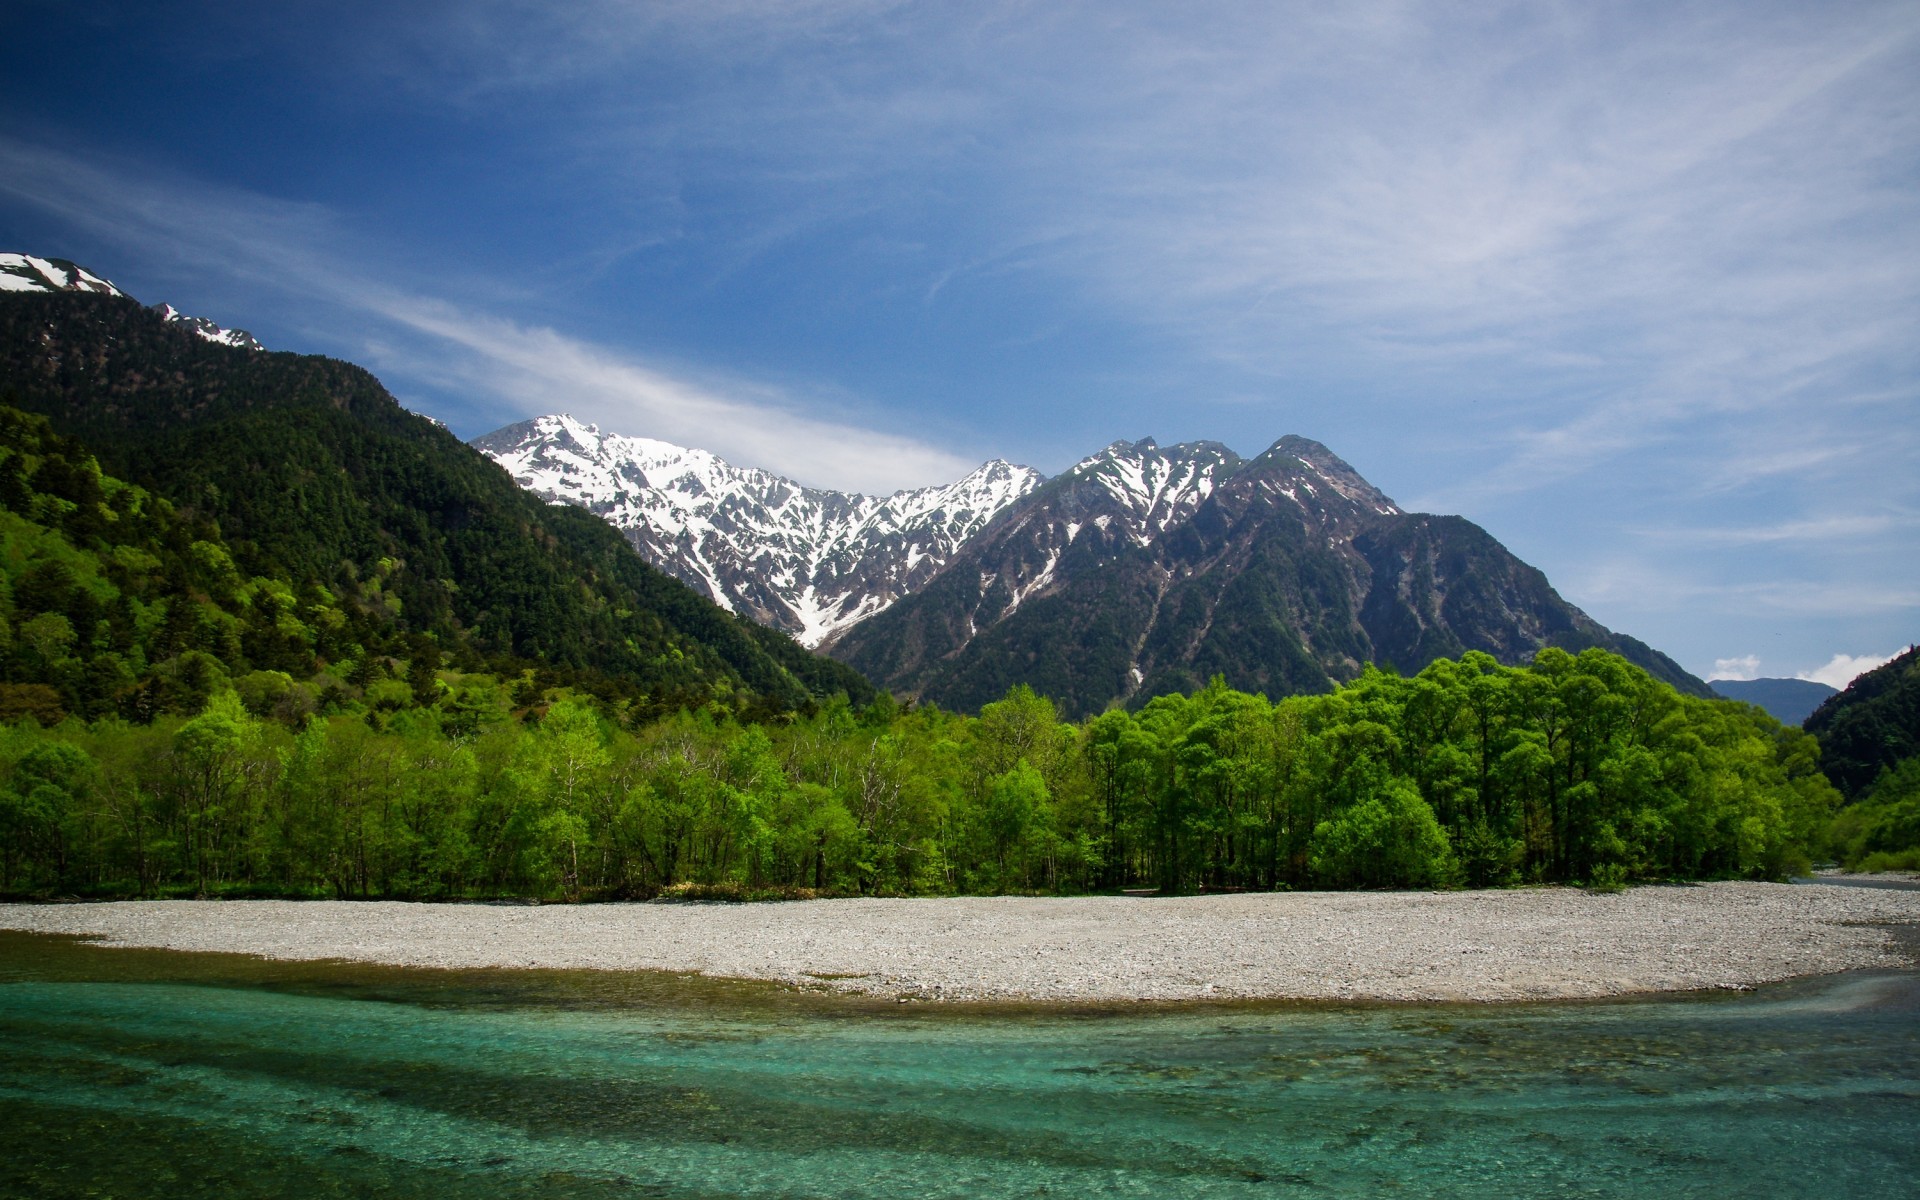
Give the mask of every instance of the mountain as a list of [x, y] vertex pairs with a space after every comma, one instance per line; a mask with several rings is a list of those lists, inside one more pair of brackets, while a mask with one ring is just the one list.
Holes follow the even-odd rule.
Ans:
[[[125, 297], [125, 293], [110, 282], [67, 260], [42, 258], [18, 253], [0, 253], [0, 292], [81, 292]], [[229, 330], [205, 318], [188, 315], [163, 302], [152, 307], [161, 318], [215, 344], [252, 350], [263, 350], [265, 346], [244, 330]]]
[[871, 687], [844, 666], [808, 653], [788, 638], [725, 612], [640, 559], [617, 532], [584, 512], [545, 504], [444, 429], [407, 411], [363, 368], [321, 357], [253, 351], [209, 340], [70, 264], [18, 256], [37, 275], [87, 287], [11, 289], [0, 297], [0, 401], [50, 418], [56, 433], [80, 440], [109, 474], [165, 498], [192, 520], [213, 523], [242, 575], [307, 582], [398, 615], [398, 633], [501, 671], [540, 668], [654, 708], [725, 700], [747, 711], [786, 711], [835, 692], [870, 696]]
[[42, 292], [75, 291], [120, 296], [125, 295], [110, 282], [66, 260], [41, 258], [17, 253], [0, 253], [0, 292]]
[[259, 351], [266, 349], [253, 335], [243, 330], [225, 328], [206, 318], [190, 316], [165, 303], [154, 306], [154, 311], [169, 323], [182, 327], [205, 340], [216, 344], [243, 349]]
[[1707, 683], [1719, 696], [1759, 706], [1784, 725], [1798, 726], [1827, 698], [1837, 694], [1837, 689], [1817, 681], [1782, 678], [1763, 678], [1750, 680], [1712, 679]]
[[1406, 513], [1318, 442], [1287, 437], [1251, 461], [1216, 443], [1116, 442], [1055, 480], [998, 460], [950, 486], [869, 497], [807, 488], [767, 472], [735, 467], [704, 451], [607, 433], [566, 416], [547, 416], [498, 431], [473, 442], [539, 497], [593, 511], [621, 529], [647, 559], [743, 615], [791, 632], [898, 693], [972, 710], [1027, 682], [1078, 714], [1201, 685], [1216, 672], [1236, 687], [1278, 694], [1323, 691], [1376, 662], [1411, 674], [1433, 659], [1478, 649], [1515, 664], [1547, 645], [1612, 649], [1692, 694], [1710, 695], [1704, 684], [1644, 644], [1607, 630], [1559, 597], [1541, 575], [1465, 519]]
[[922, 587], [992, 519], [1040, 486], [1045, 477], [1030, 469], [995, 459], [951, 485], [903, 491], [882, 497], [809, 488], [763, 470], [734, 467], [710, 453], [650, 439], [608, 434], [565, 415], [552, 415], [506, 427], [470, 443], [502, 465], [523, 486], [545, 499], [585, 508], [620, 529], [645, 558], [732, 611], [788, 633], [807, 646], [819, 646]]
[[1545, 646], [1607, 648], [1693, 695], [1709, 694], [1704, 684], [1643, 643], [1609, 631], [1557, 595], [1544, 577], [1464, 518], [1406, 513], [1323, 445], [1289, 436], [1251, 460], [1209, 441], [1161, 448], [1151, 440], [1114, 443], [1010, 507], [963, 547], [926, 587], [843, 633], [829, 652], [893, 691], [969, 711], [1026, 682], [1076, 716], [1167, 692], [1190, 691], [1220, 673], [1231, 687], [1275, 695], [1324, 691], [1375, 663], [1411, 674], [1438, 658], [1479, 649], [1506, 663], [1523, 662]]
[[1856, 677], [1847, 688], [1823, 702], [1804, 723], [1804, 728], [1817, 736], [1822, 746], [1821, 767], [1837, 788], [1851, 800], [1875, 783], [1880, 773], [1920, 754], [1920, 647], [1912, 647], [1886, 664]]

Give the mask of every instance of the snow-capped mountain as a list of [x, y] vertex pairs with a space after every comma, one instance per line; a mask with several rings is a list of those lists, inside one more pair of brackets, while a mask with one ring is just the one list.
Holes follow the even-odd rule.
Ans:
[[1220, 673], [1234, 686], [1279, 695], [1322, 690], [1376, 663], [1413, 673], [1437, 657], [1481, 649], [1508, 663], [1527, 661], [1542, 646], [1606, 646], [1691, 692], [1705, 687], [1652, 649], [1609, 631], [1555, 594], [1543, 576], [1467, 520], [1406, 513], [1321, 443], [1290, 435], [1250, 460], [1217, 443], [1114, 442], [1049, 482], [1032, 469], [992, 461], [956, 484], [875, 497], [811, 489], [762, 470], [734, 467], [706, 451], [605, 432], [566, 416], [543, 416], [473, 441], [524, 486], [553, 502], [579, 505], [612, 522], [647, 559], [739, 613], [789, 632], [894, 692], [972, 710], [1028, 682], [1079, 716], [1169, 691], [1190, 691]]
[[252, 335], [245, 330], [225, 328], [206, 318], [192, 316], [181, 312], [169, 304], [164, 303], [154, 306], [154, 310], [170, 323], [180, 326], [208, 341], [217, 344], [252, 350], [265, 350], [264, 346]]
[[1150, 438], [1135, 442], [1117, 441], [1075, 464], [1062, 478], [1083, 481], [1094, 485], [1119, 507], [1108, 519], [1118, 521], [1126, 536], [1142, 546], [1187, 519], [1212, 492], [1218, 477], [1239, 463], [1238, 455], [1216, 442], [1199, 442], [1163, 450]]
[[[42, 258], [18, 253], [0, 253], [0, 292], [88, 292], [125, 297], [125, 293], [109, 281], [67, 260]], [[163, 302], [152, 307], [163, 319], [215, 344], [251, 350], [263, 350], [264, 346], [247, 331], [227, 329], [207, 319], [186, 314]]]
[[1276, 696], [1324, 690], [1375, 662], [1411, 674], [1437, 657], [1481, 649], [1508, 663], [1526, 661], [1543, 646], [1606, 646], [1692, 692], [1704, 687], [1654, 650], [1605, 629], [1555, 594], [1542, 576], [1469, 521], [1404, 512], [1327, 448], [1306, 438], [1286, 437], [1252, 460], [1207, 441], [1162, 448], [1151, 441], [1113, 443], [1023, 500], [954, 554], [943, 572], [913, 595], [845, 633], [829, 652], [894, 692], [969, 711], [998, 698], [1013, 684], [1028, 683], [1076, 717], [1100, 712], [1108, 703], [1194, 690], [1219, 673], [1234, 687]]
[[579, 505], [615, 524], [647, 559], [734, 611], [788, 632], [807, 647], [818, 647], [926, 584], [956, 551], [1002, 512], [1040, 486], [1045, 478], [1032, 469], [995, 459], [951, 485], [903, 491], [880, 497], [809, 488], [763, 470], [736, 467], [707, 452], [652, 439], [606, 433], [566, 415], [550, 415], [504, 428], [471, 443], [503, 466], [522, 485], [552, 501]]
[[119, 296], [124, 294], [110, 282], [66, 260], [41, 258], [17, 253], [0, 253], [0, 291], [40, 292], [71, 291], [93, 292]]

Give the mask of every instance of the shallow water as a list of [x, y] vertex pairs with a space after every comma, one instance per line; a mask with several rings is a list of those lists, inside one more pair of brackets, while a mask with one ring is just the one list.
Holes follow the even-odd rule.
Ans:
[[1911, 1195], [1920, 1149], [1920, 975], [1854, 974], [1729, 997], [1501, 1007], [1235, 1007], [1059, 1013], [890, 1006], [680, 977], [551, 972], [438, 972], [101, 949], [54, 938], [0, 933], [0, 1196], [660, 1196], [665, 1197], [1474, 1195], [1616, 1196]]

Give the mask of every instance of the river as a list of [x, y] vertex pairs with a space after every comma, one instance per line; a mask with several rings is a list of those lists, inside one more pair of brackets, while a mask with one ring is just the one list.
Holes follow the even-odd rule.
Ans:
[[725, 1197], [1820, 1196], [1912, 1195], [1920, 1162], [1920, 974], [1860, 973], [1773, 986], [1754, 993], [1569, 1004], [1402, 1006], [1257, 1005], [1070, 1010], [970, 1009], [864, 1001], [687, 977], [575, 972], [444, 972], [90, 947], [62, 937], [0, 933], [0, 1195], [28, 1197]]

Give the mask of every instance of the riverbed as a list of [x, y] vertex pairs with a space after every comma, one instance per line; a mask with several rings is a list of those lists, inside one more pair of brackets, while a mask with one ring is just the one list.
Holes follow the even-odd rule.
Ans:
[[1500, 1001], [1585, 998], [1759, 985], [1803, 976], [1905, 965], [1910, 959], [1899, 930], [1920, 925], [1920, 891], [1813, 884], [1719, 882], [1599, 893], [1563, 888], [1415, 893], [1294, 893], [1159, 897], [849, 899], [760, 904], [515, 905], [278, 901], [0, 905], [0, 928], [91, 936], [111, 945], [443, 968], [536, 968], [693, 973], [919, 1001], [1083, 1003], [1257, 999]]

